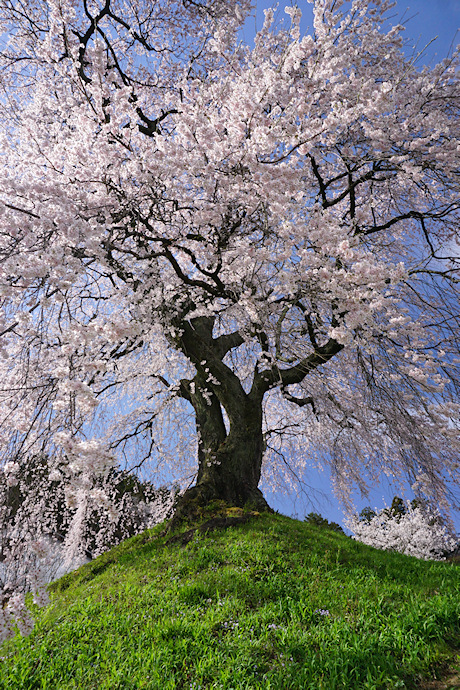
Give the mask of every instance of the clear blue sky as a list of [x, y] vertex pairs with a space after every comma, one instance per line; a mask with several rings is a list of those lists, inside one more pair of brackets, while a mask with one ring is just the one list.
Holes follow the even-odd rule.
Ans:
[[[396, 5], [389, 13], [390, 20], [392, 24], [402, 23], [406, 26], [405, 36], [409, 41], [411, 46], [415, 45], [420, 49], [436, 38], [435, 42], [430, 46], [422, 59], [422, 63], [433, 64], [447, 55], [452, 44], [460, 43], [460, 10], [460, 0], [397, 0]], [[246, 40], [250, 41], [254, 33], [255, 26], [260, 30], [264, 16], [263, 10], [275, 5], [273, 0], [255, 0], [256, 6], [256, 19], [252, 18], [248, 21], [244, 34]], [[286, 16], [283, 9], [286, 5], [295, 4], [299, 6], [303, 13], [302, 27], [307, 31], [312, 25], [312, 5], [305, 0], [300, 0], [296, 3], [280, 0], [277, 16], [281, 18]]]
[[[407, 27], [404, 35], [408, 44], [406, 49], [411, 55], [413, 46], [417, 46], [417, 52], [426, 46], [433, 38], [437, 37], [420, 59], [420, 67], [424, 64], [433, 65], [448, 55], [454, 45], [460, 43], [460, 0], [397, 0], [396, 6], [389, 12], [391, 24], [403, 24]], [[336, 498], [333, 494], [328, 471], [318, 472], [313, 466], [304, 480], [310, 488], [301, 493], [293, 493], [287, 496], [280, 494], [266, 494], [267, 499], [272, 507], [287, 515], [292, 515], [301, 519], [311, 511], [318, 512], [328, 519], [342, 524], [344, 516]], [[382, 478], [382, 484], [374, 487], [368, 498], [361, 498], [358, 494], [353, 497], [358, 511], [368, 505], [374, 508], [383, 508], [385, 503], [390, 504], [394, 494], [401, 495], [401, 491]], [[244, 40], [251, 43], [256, 28], [260, 29], [264, 17], [263, 10], [275, 4], [269, 0], [256, 0], [256, 17], [248, 20], [244, 32]], [[296, 3], [280, 0], [277, 15], [280, 19], [286, 16], [283, 10], [285, 5], [297, 4], [303, 11], [302, 28], [308, 32], [312, 25], [312, 6], [304, 0], [300, 0]], [[460, 533], [460, 516], [458, 512], [454, 517], [456, 529]], [[413, 495], [408, 484], [404, 498], [412, 499]]]

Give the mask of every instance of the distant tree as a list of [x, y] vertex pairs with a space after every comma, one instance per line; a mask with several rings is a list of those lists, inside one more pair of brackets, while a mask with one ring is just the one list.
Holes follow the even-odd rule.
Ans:
[[359, 520], [362, 521], [369, 522], [376, 516], [376, 512], [373, 510], [368, 506], [363, 509], [359, 514]]
[[397, 496], [393, 496], [392, 503], [388, 511], [388, 515], [395, 519], [399, 519], [403, 515], [407, 514], [406, 506], [403, 499]]
[[251, 10], [249, 0], [73, 0], [0, 0], [0, 31], [6, 44], [0, 53], [0, 177], [0, 357], [0, 440], [3, 462], [21, 463], [39, 451], [68, 462], [70, 486], [85, 471], [103, 475], [124, 456], [131, 468], [150, 460], [152, 467], [168, 465], [174, 477], [195, 479], [178, 503], [176, 517], [187, 516], [195, 505], [221, 499], [234, 505], [268, 508], [259, 486], [262, 476], [274, 485], [285, 472], [300, 475], [311, 458], [330, 464], [335, 488], [345, 502], [354, 484], [363, 490], [382, 472], [408, 476], [416, 493], [449, 510], [449, 480], [458, 478], [459, 436], [459, 272], [460, 90], [457, 52], [432, 68], [418, 69], [415, 57], [404, 57], [400, 27], [384, 29], [390, 4], [384, 0], [353, 0], [348, 12], [342, 0], [315, 0], [312, 36], [300, 34], [300, 9], [287, 6], [288, 24], [275, 27], [270, 9], [252, 48], [238, 34]]
[[322, 528], [326, 528], [336, 532], [344, 533], [343, 529], [339, 524], [334, 522], [330, 522], [319, 514], [318, 513], [310, 512], [305, 518], [305, 522], [315, 525]]
[[[390, 507], [383, 509], [382, 514], [391, 517], [398, 519], [400, 516], [405, 515], [407, 511], [404, 501], [401, 497], [394, 496]], [[361, 511], [359, 515], [359, 520], [369, 522], [378, 514], [368, 506]], [[414, 509], [418, 504], [416, 500], [412, 500], [411, 504]]]
[[[9, 599], [12, 589], [25, 593], [33, 588], [38, 577], [43, 584], [52, 580], [65, 566], [69, 567], [85, 558], [90, 559], [111, 548], [125, 539], [141, 532], [171, 515], [176, 492], [164, 488], [156, 489], [148, 482], [142, 482], [131, 474], [112, 468], [106, 477], [84, 478], [85, 502], [78, 501], [80, 495], [69, 494], [65, 473], [68, 467], [63, 463], [57, 467], [47, 456], [32, 456], [20, 466], [7, 465], [0, 474], [0, 585], [4, 599]], [[70, 556], [61, 546], [71, 547]]]
[[[406, 503], [400, 496], [394, 496], [392, 500], [391, 506], [383, 509], [380, 514], [398, 520], [408, 512], [408, 507], [412, 509], [420, 508], [426, 512], [430, 510], [429, 506], [426, 501], [419, 499], [413, 499]], [[360, 520], [369, 522], [369, 521], [378, 514], [368, 506], [360, 512], [359, 517]], [[445, 524], [444, 520], [440, 512], [435, 510], [430, 519], [440, 524]]]
[[392, 551], [396, 551], [428, 560], [441, 560], [458, 552], [458, 539], [446, 525], [439, 512], [431, 510], [419, 502], [415, 501], [404, 502], [400, 497], [394, 497], [391, 506], [377, 513], [366, 507], [359, 515], [347, 519], [346, 525], [353, 533], [354, 538], [368, 545], [381, 549]]

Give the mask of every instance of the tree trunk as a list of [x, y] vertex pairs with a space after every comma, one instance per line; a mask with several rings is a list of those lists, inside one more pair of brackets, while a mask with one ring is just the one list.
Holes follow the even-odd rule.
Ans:
[[199, 464], [197, 485], [208, 485], [212, 487], [216, 497], [236, 506], [244, 506], [252, 502], [259, 503], [261, 499], [265, 502], [258, 487], [260, 479], [263, 450], [263, 438], [261, 424], [261, 411], [250, 409], [243, 410], [237, 420], [230, 420], [230, 430], [221, 444], [214, 450], [207, 454]]
[[[240, 381], [233, 371], [222, 362], [226, 352], [241, 343], [239, 334], [229, 335], [214, 339], [212, 335], [214, 319], [203, 317], [192, 320], [192, 324], [182, 323], [181, 349], [194, 362], [197, 372], [193, 381], [182, 381], [181, 393], [193, 406], [196, 417], [196, 425], [199, 443], [198, 450], [198, 471], [196, 485], [187, 490], [179, 500], [175, 512], [174, 524], [184, 518], [188, 519], [197, 517], [200, 511], [214, 501], [222, 501], [231, 506], [251, 508], [255, 510], [271, 510], [258, 487], [260, 479], [264, 444], [262, 429], [262, 410], [263, 390], [256, 389], [247, 394]], [[227, 432], [223, 414], [224, 408], [227, 416], [229, 428]]]
[[249, 395], [244, 395], [244, 399], [240, 398], [228, 416], [230, 428], [227, 434], [221, 404], [215, 394], [208, 389], [204, 389], [204, 381], [198, 373], [189, 389], [189, 399], [195, 409], [197, 430], [199, 440], [198, 453], [198, 471], [196, 484], [185, 492], [179, 501], [175, 513], [175, 522], [183, 518], [194, 518], [199, 511], [214, 501], [222, 501], [231, 506], [245, 507], [260, 511], [270, 509], [258, 486], [260, 480], [264, 443], [262, 431], [262, 403], [257, 404]]

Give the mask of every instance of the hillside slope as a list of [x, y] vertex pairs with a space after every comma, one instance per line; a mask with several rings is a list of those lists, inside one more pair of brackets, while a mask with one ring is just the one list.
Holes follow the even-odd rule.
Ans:
[[10, 690], [46, 689], [113, 690], [149, 689], [174, 690], [242, 689], [287, 690], [371, 690], [400, 688], [459, 687], [447, 684], [429, 685], [426, 680], [443, 674], [447, 665], [458, 665], [460, 645], [460, 570], [456, 564], [423, 561], [397, 554], [382, 552], [353, 541], [349, 537], [276, 514], [243, 515], [236, 508], [233, 514], [208, 515], [206, 529], [184, 528], [173, 536], [163, 534], [161, 525], [125, 542], [50, 586], [52, 605], [37, 614], [37, 626], [28, 638], [17, 637], [1, 646], [0, 687]]

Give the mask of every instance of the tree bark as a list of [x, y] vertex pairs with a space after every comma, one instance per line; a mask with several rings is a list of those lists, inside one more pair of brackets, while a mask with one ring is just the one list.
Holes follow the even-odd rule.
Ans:
[[236, 418], [230, 418], [230, 430], [223, 441], [206, 452], [200, 462], [197, 479], [197, 485], [206, 485], [212, 487], [216, 497], [236, 506], [244, 506], [249, 504], [266, 505], [258, 486], [260, 480], [263, 452], [262, 411], [256, 407], [248, 400]]
[[[192, 518], [201, 510], [214, 501], [222, 501], [231, 506], [245, 507], [260, 511], [271, 510], [258, 487], [260, 479], [264, 445], [262, 429], [262, 399], [246, 394], [240, 384], [236, 397], [232, 398], [228, 390], [234, 382], [221, 378], [219, 385], [211, 388], [203, 372], [198, 371], [192, 382], [188, 383], [186, 396], [195, 410], [198, 441], [198, 470], [196, 484], [185, 492], [179, 500], [175, 513], [175, 522], [183, 518]], [[225, 425], [222, 405], [216, 392], [227, 402], [226, 410], [229, 428], [228, 432]]]

